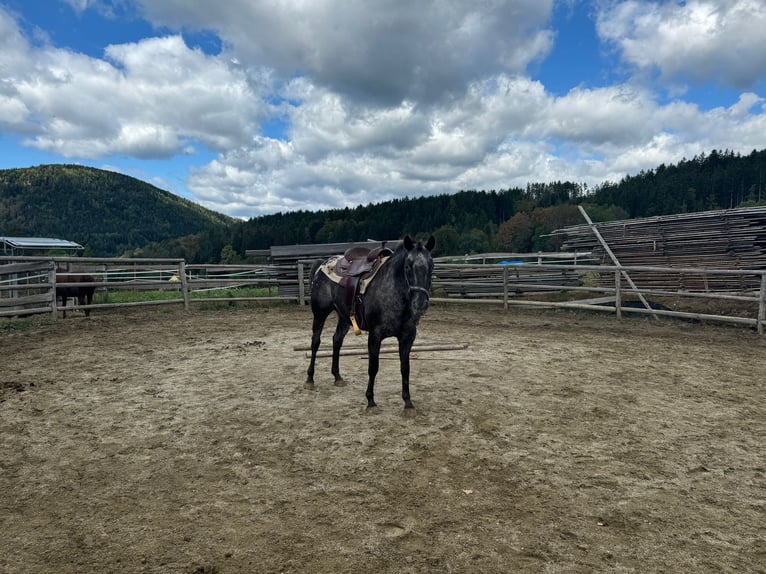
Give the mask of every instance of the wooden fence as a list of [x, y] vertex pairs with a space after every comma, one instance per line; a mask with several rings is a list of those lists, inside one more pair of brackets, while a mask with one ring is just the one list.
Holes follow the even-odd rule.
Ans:
[[53, 294], [53, 287], [55, 280], [54, 262], [48, 260], [41, 261], [11, 261], [3, 266], [0, 260], [0, 317], [40, 313], [55, 313], [55, 298]]
[[[762, 335], [766, 326], [766, 270], [732, 270], [635, 266], [523, 264], [515, 265], [494, 265], [436, 264], [434, 274], [432, 302], [453, 302], [502, 305], [506, 310], [511, 306], [576, 309], [612, 313], [619, 319], [626, 313], [647, 314], [657, 318], [667, 316], [694, 320], [728, 322], [754, 327]], [[640, 273], [662, 274], [666, 279], [659, 288], [628, 281], [629, 277]], [[718, 284], [715, 278], [727, 277], [728, 290], [723, 291], [709, 287]], [[677, 284], [678, 288], [668, 288], [667, 284]], [[611, 276], [611, 286], [604, 280]], [[691, 290], [684, 285], [695, 285]]]
[[[755, 328], [761, 335], [766, 328], [766, 270], [749, 270], [590, 265], [575, 263], [516, 262], [503, 264], [478, 262], [472, 263], [435, 262], [431, 302], [497, 305], [507, 310], [514, 306], [575, 309], [612, 313], [619, 319], [626, 313], [647, 314], [655, 318], [666, 316], [740, 324]], [[0, 257], [0, 317], [44, 313], [59, 316], [54, 295], [57, 268], [60, 273], [91, 275], [95, 281], [81, 284], [96, 287], [97, 302], [86, 307], [93, 310], [142, 305], [183, 305], [186, 310], [192, 303], [251, 301], [290, 301], [306, 304], [309, 296], [309, 260], [292, 265], [188, 265], [178, 259], [72, 258]], [[110, 302], [110, 294], [125, 291], [163, 291], [162, 298], [128, 303]], [[664, 276], [663, 283], [628, 281], [629, 276]], [[728, 286], [725, 291], [716, 288], [720, 283]], [[254, 295], [251, 288], [261, 291]]]
[[[239, 265], [186, 265], [184, 261], [176, 259], [55, 257], [51, 258], [13, 257], [0, 257], [0, 317], [47, 313], [58, 316], [58, 303], [55, 297], [56, 275], [79, 276], [89, 275], [93, 280], [77, 282], [79, 287], [95, 287], [97, 301], [90, 305], [81, 305], [78, 309], [98, 310], [120, 307], [158, 305], [183, 305], [187, 310], [191, 303], [218, 301], [259, 301], [296, 300], [296, 296], [279, 295], [280, 286], [294, 286], [297, 282], [297, 266]], [[125, 292], [163, 292], [156, 299], [145, 297], [133, 302], [112, 302], [116, 293]], [[261, 291], [256, 295], [252, 293], [255, 288]]]

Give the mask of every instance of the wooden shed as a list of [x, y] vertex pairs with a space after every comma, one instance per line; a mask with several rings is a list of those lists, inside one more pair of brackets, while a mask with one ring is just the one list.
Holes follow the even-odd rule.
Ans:
[[84, 250], [83, 246], [75, 242], [61, 239], [49, 238], [27, 237], [14, 237], [0, 236], [0, 254], [12, 256], [34, 254], [54, 250], [62, 250], [71, 252]]

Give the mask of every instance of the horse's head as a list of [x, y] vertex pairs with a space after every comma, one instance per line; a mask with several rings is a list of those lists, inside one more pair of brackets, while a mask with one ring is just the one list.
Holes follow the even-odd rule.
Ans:
[[406, 236], [403, 243], [407, 252], [404, 265], [405, 277], [411, 298], [412, 311], [419, 318], [428, 308], [433, 269], [433, 261], [431, 253], [435, 245], [435, 238], [431, 235], [424, 246], [419, 240], [416, 244], [410, 237]]

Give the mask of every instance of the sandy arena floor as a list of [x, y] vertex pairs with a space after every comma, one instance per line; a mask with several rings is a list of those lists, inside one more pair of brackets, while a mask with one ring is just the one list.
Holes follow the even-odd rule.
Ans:
[[[149, 308], [71, 316], [55, 323], [41, 320], [29, 329], [0, 333], [0, 530], [0, 572], [7, 573], [379, 573], [766, 572], [766, 339], [747, 329], [583, 314], [433, 306], [420, 325], [419, 344], [469, 343], [465, 350], [414, 353], [411, 390], [418, 416], [403, 418], [397, 359], [392, 354], [382, 361], [375, 395], [383, 413], [365, 414], [366, 359], [359, 356], [342, 357], [341, 368], [350, 385], [333, 387], [329, 359], [319, 359], [316, 393], [303, 388], [308, 359], [293, 347], [309, 343], [310, 311], [293, 305], [259, 309], [216, 310]], [[365, 343], [351, 334], [347, 347]]]

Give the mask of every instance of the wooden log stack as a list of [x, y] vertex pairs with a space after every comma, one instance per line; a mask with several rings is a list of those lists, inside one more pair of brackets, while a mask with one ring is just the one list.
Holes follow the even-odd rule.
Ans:
[[[682, 268], [700, 268], [766, 270], [766, 206], [712, 211], [608, 222], [595, 224], [622, 266], [656, 266]], [[642, 288], [699, 291], [737, 291], [759, 289], [759, 275], [733, 277], [722, 275], [676, 274], [672, 276], [654, 272], [631, 272], [631, 277]], [[562, 250], [592, 250], [593, 258], [604, 264], [613, 264], [588, 225], [579, 225], [556, 230], [554, 234], [565, 236]], [[605, 277], [603, 282], [613, 284], [613, 277]]]

